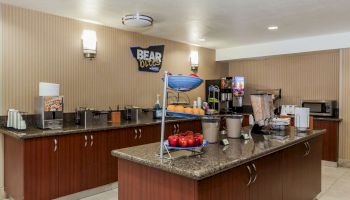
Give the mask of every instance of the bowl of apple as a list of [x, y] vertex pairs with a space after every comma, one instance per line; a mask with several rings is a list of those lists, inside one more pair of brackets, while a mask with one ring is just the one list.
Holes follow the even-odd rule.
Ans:
[[208, 145], [208, 141], [204, 139], [203, 135], [200, 133], [194, 133], [191, 131], [185, 131], [187, 132], [171, 135], [167, 138], [169, 139], [164, 142], [165, 146], [169, 149], [182, 150], [187, 150], [204, 147]]

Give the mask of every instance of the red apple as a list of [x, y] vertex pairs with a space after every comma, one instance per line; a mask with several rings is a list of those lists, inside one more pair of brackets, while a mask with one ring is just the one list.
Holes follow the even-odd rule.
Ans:
[[173, 147], [176, 147], [178, 144], [179, 138], [176, 136], [169, 136], [168, 139], [169, 145]]
[[187, 146], [189, 147], [193, 147], [194, 145], [194, 139], [192, 138], [187, 138]]
[[179, 146], [182, 147], [187, 147], [187, 142], [186, 138], [182, 137], [184, 138], [180, 138], [179, 141]]
[[200, 143], [198, 144], [200, 145], [204, 144], [203, 143], [204, 138], [202, 134], [200, 134], [196, 133], [195, 136], [196, 137], [198, 138]]
[[200, 141], [198, 137], [194, 137], [193, 141], [194, 139], [194, 142], [193, 146], [200, 146]]

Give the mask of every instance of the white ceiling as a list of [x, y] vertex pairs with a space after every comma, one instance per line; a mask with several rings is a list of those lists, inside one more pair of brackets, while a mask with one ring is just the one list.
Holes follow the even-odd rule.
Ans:
[[[155, 22], [153, 27], [142, 34], [155, 36], [215, 49], [233, 47], [304, 37], [346, 32], [350, 32], [350, 0], [122, 0], [0, 0], [0, 2], [72, 18], [90, 20], [98, 22], [108, 26], [125, 29], [121, 22], [122, 15], [136, 13], [149, 15], [154, 18]], [[268, 31], [266, 26], [279, 25], [279, 31]], [[206, 38], [204, 42], [199, 41], [200, 38]]]

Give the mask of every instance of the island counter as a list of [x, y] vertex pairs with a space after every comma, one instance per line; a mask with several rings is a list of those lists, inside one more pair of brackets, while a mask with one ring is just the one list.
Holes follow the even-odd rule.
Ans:
[[166, 199], [207, 200], [212, 199], [229, 200], [297, 200], [312, 200], [321, 192], [321, 168], [322, 146], [322, 136], [325, 130], [316, 130], [299, 133], [294, 128], [290, 128], [284, 132], [289, 136], [286, 140], [275, 139], [273, 135], [253, 135], [251, 140], [229, 139], [230, 145], [225, 148], [218, 144], [211, 144], [203, 149], [205, 153], [200, 156], [173, 160], [161, 159], [156, 155], [159, 151], [159, 143], [155, 143], [111, 151], [113, 156], [119, 157], [118, 172], [119, 182], [118, 191], [119, 199], [126, 200], [148, 200]]

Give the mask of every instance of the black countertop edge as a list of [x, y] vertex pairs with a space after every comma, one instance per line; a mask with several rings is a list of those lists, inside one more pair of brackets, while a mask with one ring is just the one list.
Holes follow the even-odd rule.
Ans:
[[[113, 156], [130, 161], [135, 162], [139, 164], [158, 169], [169, 173], [173, 173], [182, 176], [198, 181], [212, 176], [228, 170], [258, 159], [285, 149], [295, 145], [306, 141], [324, 134], [327, 131], [324, 129], [320, 130], [314, 130], [318, 133], [315, 133], [306, 137], [300, 138], [292, 141], [287, 144], [267, 150], [261, 153], [245, 158], [241, 159], [217, 168], [215, 172], [207, 173], [200, 173], [184, 171], [178, 171], [170, 169], [165, 168], [146, 161], [129, 155], [118, 151], [119, 150], [113, 150], [111, 153]], [[163, 160], [169, 161], [166, 159]], [[159, 142], [156, 143], [160, 144]]]
[[[25, 130], [19, 130], [11, 128], [3, 127], [0, 128], [0, 133], [19, 139], [28, 139], [54, 136], [72, 134], [90, 132], [103, 131], [114, 130], [128, 128], [161, 124], [161, 120], [156, 120], [158, 121], [140, 122], [141, 123], [135, 122], [131, 122], [127, 124], [114, 124], [109, 122], [105, 125], [95, 125], [84, 127], [84, 126], [72, 124], [67, 126], [62, 129], [52, 129], [54, 130], [46, 129], [40, 129], [32, 127]], [[182, 122], [187, 121], [200, 120], [196, 118], [172, 118], [170, 119], [166, 119], [166, 123]]]

